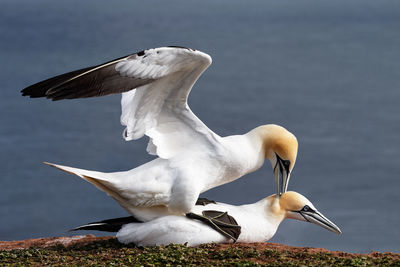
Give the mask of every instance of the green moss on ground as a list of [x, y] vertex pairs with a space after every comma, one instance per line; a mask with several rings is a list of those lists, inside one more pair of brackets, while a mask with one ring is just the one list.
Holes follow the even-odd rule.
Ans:
[[394, 257], [389, 254], [380, 254], [380, 256], [354, 255], [343, 253], [343, 257], [329, 252], [312, 253], [305, 249], [300, 251], [256, 248], [251, 246], [239, 246], [223, 247], [211, 244], [193, 248], [182, 245], [173, 245], [143, 248], [139, 247], [122, 245], [114, 239], [97, 241], [84, 245], [75, 245], [67, 247], [60, 246], [45, 248], [34, 248], [22, 250], [0, 251], [0, 266], [41, 266], [45, 265], [82, 266], [90, 265], [105, 266], [220, 266], [228, 265], [233, 266], [325, 266], [329, 265], [338, 266], [400, 266], [399, 257]]

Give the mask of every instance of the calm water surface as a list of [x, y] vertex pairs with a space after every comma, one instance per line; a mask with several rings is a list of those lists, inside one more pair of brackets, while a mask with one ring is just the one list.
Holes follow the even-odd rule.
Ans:
[[[47, 161], [83, 168], [105, 171], [128, 170], [153, 158], [145, 153], [147, 140], [126, 143], [121, 137], [119, 96], [56, 102], [21, 97], [19, 91], [26, 86], [57, 74], [100, 63], [147, 48], [169, 45], [183, 45], [201, 50], [213, 56], [213, 64], [194, 87], [189, 101], [193, 111], [212, 129], [220, 135], [243, 133], [261, 124], [276, 123], [285, 126], [297, 136], [300, 144], [298, 158], [289, 188], [307, 196], [320, 210], [343, 230], [343, 235], [339, 236], [311, 224], [295, 221], [284, 221], [272, 241], [291, 245], [319, 247], [355, 252], [386, 251], [400, 252], [399, 176], [400, 170], [400, 15], [400, 1], [351, 0], [329, 1], [286, 0], [266, 1], [141, 1], [44, 1], [2, 0], [0, 9], [1, 107], [0, 147], [1, 176], [0, 213], [0, 240], [7, 240], [66, 235], [66, 230], [86, 222], [127, 215], [110, 197], [80, 179], [40, 164]], [[271, 167], [267, 165], [260, 170], [232, 183], [206, 192], [203, 196], [234, 204], [251, 203], [273, 193], [274, 187]]]

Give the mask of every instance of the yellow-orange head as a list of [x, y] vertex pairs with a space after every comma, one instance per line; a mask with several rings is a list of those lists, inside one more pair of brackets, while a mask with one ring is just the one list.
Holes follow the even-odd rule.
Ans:
[[268, 158], [273, 168], [277, 189], [277, 194], [281, 194], [287, 191], [288, 184], [292, 170], [296, 161], [298, 146], [297, 138], [290, 132], [281, 126], [271, 124], [258, 127], [253, 131], [261, 138], [262, 148], [266, 158]]

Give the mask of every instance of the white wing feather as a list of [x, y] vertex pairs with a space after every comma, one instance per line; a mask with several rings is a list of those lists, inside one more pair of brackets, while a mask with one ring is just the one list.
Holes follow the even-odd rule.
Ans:
[[198, 146], [212, 146], [218, 137], [192, 113], [187, 103], [188, 96], [192, 87], [199, 77], [211, 63], [211, 57], [204, 53], [189, 49], [166, 47], [146, 50], [142, 56], [135, 55], [127, 58], [116, 65], [116, 70], [123, 76], [147, 79], [156, 79], [155, 81], [131, 91], [122, 94], [121, 104], [122, 108], [121, 122], [126, 128], [123, 135], [127, 141], [138, 139], [145, 135], [151, 137], [147, 150], [150, 154], [157, 155], [162, 158], [171, 158], [189, 147]]

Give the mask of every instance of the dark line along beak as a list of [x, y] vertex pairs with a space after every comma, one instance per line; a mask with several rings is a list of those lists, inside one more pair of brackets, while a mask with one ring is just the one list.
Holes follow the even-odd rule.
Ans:
[[313, 223], [322, 227], [330, 231], [335, 233], [340, 234], [342, 233], [339, 227], [337, 226], [322, 214], [316, 210], [309, 209], [309, 211], [303, 211], [305, 210], [297, 211], [307, 222]]
[[287, 189], [290, 177], [290, 173], [289, 169], [290, 165], [290, 161], [281, 159], [277, 153], [275, 153], [277, 159], [276, 164], [273, 171], [274, 171], [274, 175], [276, 184], [277, 195], [279, 195], [279, 196], [287, 191]]

